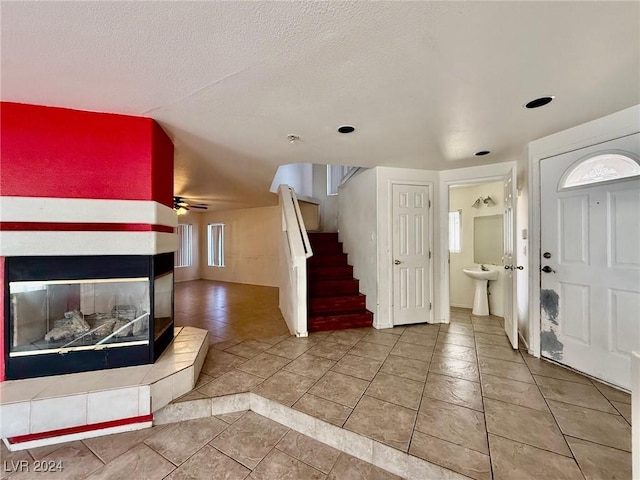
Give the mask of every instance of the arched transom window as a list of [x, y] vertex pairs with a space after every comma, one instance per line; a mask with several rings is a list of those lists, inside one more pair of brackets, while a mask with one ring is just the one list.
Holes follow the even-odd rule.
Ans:
[[640, 175], [640, 167], [638, 161], [623, 153], [600, 153], [577, 162], [564, 176], [560, 184], [560, 188], [567, 188], [608, 181], [632, 177]]

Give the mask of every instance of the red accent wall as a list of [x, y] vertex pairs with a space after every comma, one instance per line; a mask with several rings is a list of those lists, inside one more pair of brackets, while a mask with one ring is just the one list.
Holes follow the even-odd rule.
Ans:
[[154, 119], [5, 102], [0, 102], [0, 194], [4, 196], [143, 200], [153, 200], [172, 207], [173, 185], [173, 143]]

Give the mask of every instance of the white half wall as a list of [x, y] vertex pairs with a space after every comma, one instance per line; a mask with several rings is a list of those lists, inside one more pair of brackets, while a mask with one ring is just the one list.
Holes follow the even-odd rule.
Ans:
[[192, 226], [192, 262], [191, 266], [183, 267], [175, 267], [174, 272], [175, 281], [178, 282], [196, 280], [201, 278], [200, 271], [200, 262], [201, 226], [200, 226], [203, 215], [202, 213], [197, 213], [189, 210], [186, 214], [178, 216], [178, 224], [188, 224]]
[[270, 192], [277, 193], [279, 185], [284, 184], [291, 186], [295, 191], [299, 199], [313, 198], [313, 164], [307, 163], [297, 163], [279, 166], [274, 177], [270, 188]]
[[320, 230], [324, 232], [338, 232], [338, 215], [339, 195], [327, 195], [327, 165], [313, 164], [313, 198], [319, 202], [320, 224]]
[[374, 326], [377, 326], [378, 318], [378, 307], [377, 303], [378, 291], [378, 268], [377, 264], [378, 250], [376, 209], [377, 202], [376, 181], [376, 169], [367, 169], [352, 177], [346, 184], [341, 187], [338, 197], [339, 211], [338, 221], [339, 237], [343, 244], [343, 251], [348, 254], [348, 263], [354, 267], [354, 277], [360, 281], [360, 292], [366, 295], [366, 308], [374, 313]]
[[[279, 206], [223, 211], [213, 211], [202, 214], [200, 240], [201, 244], [200, 255], [201, 274], [203, 279], [277, 287], [280, 285], [279, 245], [281, 238], [281, 212]], [[224, 223], [224, 253], [225, 267], [208, 267], [207, 245], [207, 226], [211, 223]]]

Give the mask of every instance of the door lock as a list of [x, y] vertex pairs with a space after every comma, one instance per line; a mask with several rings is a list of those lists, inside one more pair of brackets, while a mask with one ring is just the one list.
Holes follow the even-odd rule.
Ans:
[[546, 259], [552, 258], [550, 257], [552, 256], [550, 252], [544, 252], [543, 257]]
[[512, 269], [523, 270], [524, 268], [525, 267], [520, 265], [518, 266], [513, 266]]
[[394, 264], [396, 265], [400, 265], [402, 262], [400, 260], [396, 259], [395, 261], [394, 259]]
[[542, 272], [547, 273], [556, 273], [551, 267], [547, 266], [543, 266], [541, 269]]

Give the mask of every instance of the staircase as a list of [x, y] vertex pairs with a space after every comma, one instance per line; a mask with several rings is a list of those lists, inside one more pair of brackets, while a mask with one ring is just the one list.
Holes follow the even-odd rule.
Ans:
[[338, 241], [338, 233], [308, 233], [309, 238], [314, 256], [307, 259], [308, 311], [308, 332], [364, 327], [372, 327], [373, 314], [366, 309], [365, 296], [359, 293], [359, 281], [353, 277], [353, 267], [347, 264], [347, 254], [343, 253], [342, 243]]

